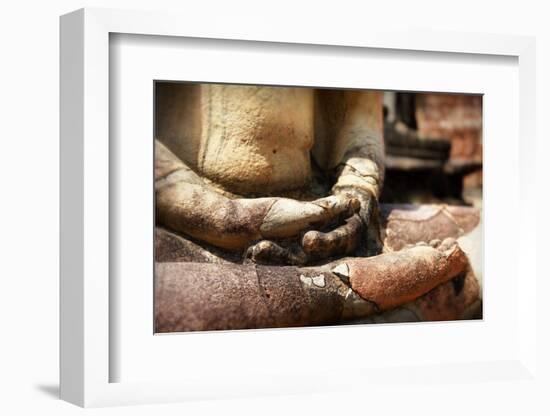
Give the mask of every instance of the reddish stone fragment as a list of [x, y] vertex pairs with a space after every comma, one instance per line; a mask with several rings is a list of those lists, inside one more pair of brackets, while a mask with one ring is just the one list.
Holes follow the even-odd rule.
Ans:
[[344, 261], [349, 269], [349, 281], [353, 290], [357, 292], [362, 298], [375, 303], [380, 310], [387, 310], [411, 301], [426, 293], [442, 283], [458, 275], [465, 270], [468, 264], [467, 258], [458, 245], [455, 244], [445, 252], [428, 246], [417, 246], [397, 252], [392, 252], [372, 257], [351, 259]]
[[454, 207], [443, 205], [410, 205], [386, 204], [381, 206], [382, 221], [385, 232], [384, 244], [385, 248], [391, 251], [398, 251], [410, 244], [414, 244], [418, 242], [428, 242], [436, 239], [457, 238], [471, 231], [479, 222], [479, 210], [471, 207]]
[[415, 300], [410, 306], [423, 321], [440, 321], [466, 319], [473, 319], [481, 317], [481, 296], [479, 283], [472, 272], [468, 271], [467, 273], [460, 275], [445, 283], [438, 286], [429, 292]]

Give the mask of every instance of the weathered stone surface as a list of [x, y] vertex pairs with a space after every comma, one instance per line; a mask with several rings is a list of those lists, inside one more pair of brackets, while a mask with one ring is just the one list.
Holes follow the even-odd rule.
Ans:
[[436, 287], [425, 295], [420, 297], [405, 307], [415, 312], [421, 321], [437, 321], [481, 318], [482, 313], [481, 296], [481, 290], [478, 281], [472, 272], [470, 270], [464, 274], [460, 275], [445, 283]]
[[[382, 223], [385, 249], [389, 251], [397, 251], [409, 244], [414, 244], [420, 241], [428, 242], [435, 239], [443, 240], [448, 237], [457, 238], [466, 234], [473, 230], [479, 222], [480, 218], [479, 210], [470, 207], [437, 205], [415, 205], [381, 204]], [[240, 256], [233, 254], [228, 254], [214, 247], [204, 244], [200, 245], [157, 226], [156, 230], [155, 247], [156, 261], [163, 262], [185, 261], [219, 263], [228, 262], [240, 262]]]
[[413, 300], [426, 293], [442, 283], [447, 281], [465, 270], [468, 264], [467, 258], [458, 245], [454, 244], [444, 251], [427, 246], [417, 246], [397, 252], [392, 252], [373, 257], [349, 259], [344, 262], [349, 269], [349, 281], [351, 288], [363, 298], [376, 304], [381, 311], [388, 310]]
[[446, 205], [445, 208], [445, 213], [449, 213], [457, 224], [461, 229], [461, 235], [465, 235], [471, 232], [480, 222], [480, 212], [478, 208], [462, 206], [454, 206]]
[[155, 281], [155, 312], [156, 332], [180, 332], [184, 331], [307, 326], [338, 323], [342, 314], [345, 299], [343, 285], [337, 277], [328, 272], [314, 269], [300, 269], [293, 267], [268, 267], [249, 265], [190, 263], [157, 263]]
[[344, 305], [344, 300], [339, 291], [341, 283], [332, 273], [311, 269], [298, 269], [294, 267], [281, 267], [257, 266], [256, 270], [259, 283], [266, 297], [266, 304], [273, 319], [273, 325], [280, 327], [337, 323], [340, 319]]
[[420, 322], [421, 320], [417, 314], [411, 310], [405, 307], [398, 307], [379, 314], [376, 314], [365, 318], [361, 318], [348, 322], [351, 324], [374, 324], [397, 323]]
[[482, 305], [480, 287], [475, 276], [469, 271], [466, 275], [459, 276], [436, 287], [427, 293], [411, 302], [390, 310], [363, 318], [356, 319], [350, 322], [356, 324], [391, 323], [413, 322], [444, 321], [482, 318]]
[[162, 228], [156, 226], [155, 233], [155, 261], [160, 262], [187, 262], [210, 263], [223, 263], [236, 262], [239, 260], [238, 256], [224, 253], [211, 246], [207, 248]]
[[384, 230], [384, 246], [387, 251], [396, 251], [400, 250], [409, 244], [414, 244], [421, 241], [428, 242], [436, 239], [457, 238], [471, 231], [479, 222], [479, 210], [471, 207], [439, 205], [417, 205], [381, 204], [382, 226]]
[[260, 290], [255, 269], [247, 266], [198, 263], [178, 263], [157, 263], [155, 277], [155, 332], [174, 332], [200, 330], [255, 328], [261, 323], [271, 323], [269, 309], [262, 300], [264, 296]]
[[[343, 323], [367, 323], [423, 321], [481, 318], [481, 293], [480, 284], [471, 269], [465, 267], [463, 253], [449, 259], [439, 251], [427, 246], [409, 247], [399, 252], [392, 251], [418, 241], [440, 239], [450, 236], [463, 235], [459, 240], [479, 240], [482, 236], [469, 231], [480, 221], [478, 211], [470, 208], [429, 206], [411, 210], [406, 206], [387, 206], [383, 206], [383, 220], [388, 228], [396, 233], [400, 231], [406, 235], [386, 233], [386, 253], [380, 256], [365, 258], [347, 258], [325, 265], [305, 268], [235, 264], [241, 260], [224, 257], [222, 253], [187, 240], [160, 228], [156, 229], [156, 259], [155, 296], [156, 332], [307, 326]], [[347, 267], [338, 269], [338, 276], [330, 271], [342, 264]], [[425, 257], [426, 251], [430, 251], [431, 264]], [[478, 251], [480, 244], [476, 244], [473, 251]]]
[[[456, 245], [444, 253], [430, 247], [422, 246], [369, 258], [345, 260], [346, 270], [339, 266], [330, 272], [323, 266], [306, 268], [225, 264], [189, 263], [156, 263], [155, 292], [156, 332], [175, 332], [201, 330], [219, 330], [323, 325], [342, 323], [392, 309], [392, 313], [375, 318], [371, 322], [411, 321], [415, 315], [420, 320], [460, 319], [473, 310], [473, 305], [479, 301], [479, 286], [472, 273], [460, 276], [442, 285], [465, 268], [464, 255]], [[344, 278], [347, 273], [349, 281]]]

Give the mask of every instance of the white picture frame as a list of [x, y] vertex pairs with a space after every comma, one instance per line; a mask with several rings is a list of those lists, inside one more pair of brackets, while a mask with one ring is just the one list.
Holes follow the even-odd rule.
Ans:
[[[372, 392], [397, 379], [406, 384], [461, 381], [479, 383], [485, 380], [508, 380], [538, 383], [536, 355], [536, 284], [535, 253], [526, 243], [535, 240], [536, 220], [528, 208], [535, 193], [529, 177], [535, 170], [534, 136], [535, 94], [535, 43], [533, 38], [501, 35], [385, 31], [373, 28], [352, 29], [328, 35], [322, 27], [312, 26], [306, 33], [274, 25], [236, 24], [220, 20], [207, 25], [191, 16], [168, 13], [91, 9], [83, 9], [61, 17], [61, 340], [61, 398], [81, 406], [98, 406], [179, 401], [192, 399], [343, 390], [368, 386]], [[510, 259], [508, 286], [502, 289], [506, 296], [513, 296], [513, 326], [509, 329], [495, 316], [494, 325], [513, 345], [502, 348], [492, 361], [480, 353], [480, 360], [453, 361], [443, 354], [435, 361], [397, 362], [393, 368], [382, 360], [378, 367], [371, 362], [356, 367], [321, 365], [298, 367], [294, 374], [282, 365], [280, 372], [264, 370], [240, 377], [235, 373], [240, 367], [228, 367], [217, 372], [215, 367], [197, 366], [187, 375], [173, 381], [147, 373], [143, 380], [113, 381], [113, 368], [123, 359], [121, 349], [113, 349], [113, 317], [117, 308], [113, 294], [117, 290], [110, 281], [114, 262], [110, 250], [113, 219], [110, 203], [111, 175], [118, 168], [110, 153], [110, 40], [114, 34], [160, 36], [164, 39], [206, 39], [252, 43], [260, 50], [262, 45], [275, 44], [281, 52], [297, 44], [304, 48], [327, 47], [335, 54], [345, 51], [352, 54], [362, 50], [383, 51], [408, 51], [411, 55], [428, 53], [433, 62], [446, 57], [467, 56], [474, 63], [483, 56], [506, 57], [516, 60], [519, 106], [508, 122], [519, 129], [511, 133], [520, 152], [502, 150], [503, 160], [517, 160], [518, 187], [515, 202], [507, 208], [520, 223], [514, 232], [518, 250]], [[234, 348], [263, 339], [267, 346], [275, 337], [337, 348], [338, 344], [326, 344], [331, 338], [331, 329], [319, 328], [230, 333], [198, 334], [197, 350], [224, 343]], [[390, 350], [390, 338], [417, 336], [421, 326], [405, 326], [379, 329], [382, 350]], [[450, 336], [458, 336], [463, 327], [455, 325], [437, 324]], [[351, 346], [359, 334], [355, 330], [338, 333]], [[483, 328], [474, 324], [465, 329], [467, 336], [483, 336]], [[522, 270], [522, 280], [516, 293], [511, 290], [517, 282], [518, 270]], [[164, 338], [162, 343], [189, 342], [191, 337], [182, 340]], [[491, 315], [493, 306], [489, 300], [484, 306], [484, 313]], [[283, 348], [281, 358], [290, 358], [292, 350]], [[141, 360], [154, 360], [154, 350]], [[503, 166], [495, 164], [495, 173], [503, 172]], [[498, 266], [488, 255], [489, 266]], [[489, 290], [492, 277], [487, 275]], [[249, 81], [261, 83], [262, 78]]]

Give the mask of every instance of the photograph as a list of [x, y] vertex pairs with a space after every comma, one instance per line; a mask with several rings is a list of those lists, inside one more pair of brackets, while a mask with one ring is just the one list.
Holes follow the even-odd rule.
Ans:
[[550, 24], [542, 4], [465, 1], [447, 7], [434, 0], [378, 2], [255, 2], [248, 0], [157, 1], [91, 0], [84, 2], [23, 0], [4, 4], [3, 127], [3, 256], [3, 352], [0, 415], [82, 415], [82, 409], [93, 409], [93, 416], [132, 415], [352, 415], [365, 413], [430, 416], [484, 414], [550, 415], [550, 345], [546, 235], [550, 234], [547, 197], [550, 115]]
[[323, 88], [292, 86], [229, 84], [155, 80], [153, 117], [155, 218], [154, 333], [162, 333], [466, 320], [482, 320], [483, 212], [483, 95], [475, 94]]
[[546, 261], [550, 247], [549, 183], [550, 129], [550, 17], [545, 2], [415, 1], [278, 1], [24, 0], [2, 3], [2, 181], [2, 331], [0, 416], [91, 416], [357, 416], [444, 416], [505, 415], [550, 416], [550, 275]]

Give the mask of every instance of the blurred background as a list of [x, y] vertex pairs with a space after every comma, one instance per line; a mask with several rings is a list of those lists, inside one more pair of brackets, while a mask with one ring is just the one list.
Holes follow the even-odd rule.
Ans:
[[482, 96], [468, 94], [384, 92], [385, 139], [386, 151], [386, 176], [381, 201], [387, 203], [445, 203], [455, 205], [469, 205], [481, 207], [482, 197]]

